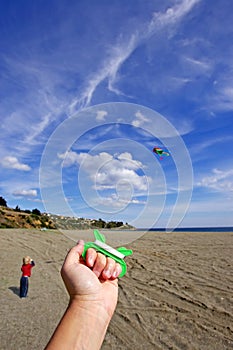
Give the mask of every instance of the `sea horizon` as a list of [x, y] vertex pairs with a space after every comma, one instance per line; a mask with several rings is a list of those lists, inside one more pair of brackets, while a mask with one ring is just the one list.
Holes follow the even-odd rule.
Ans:
[[137, 230], [141, 231], [145, 231], [164, 232], [168, 231], [179, 232], [233, 232], [233, 226], [217, 226], [215, 227], [179, 227], [174, 229], [170, 228], [137, 228]]

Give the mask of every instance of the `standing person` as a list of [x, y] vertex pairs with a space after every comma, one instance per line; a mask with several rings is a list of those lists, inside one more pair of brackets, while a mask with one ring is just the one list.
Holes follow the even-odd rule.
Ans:
[[28, 279], [31, 275], [31, 270], [35, 265], [34, 261], [28, 256], [27, 256], [23, 258], [23, 264], [21, 268], [22, 274], [20, 281], [20, 298], [26, 298], [27, 296], [28, 290], [28, 286], [29, 284]]
[[84, 247], [84, 241], [80, 240], [76, 246], [71, 249], [66, 258], [61, 271], [61, 274], [70, 298], [69, 304], [61, 320], [49, 342], [45, 350], [79, 350], [83, 349], [88, 350], [99, 350], [101, 346], [110, 321], [116, 308], [118, 293], [118, 277], [121, 272], [121, 266], [112, 259], [107, 257], [91, 248], [87, 250], [86, 258], [83, 262], [82, 255]]

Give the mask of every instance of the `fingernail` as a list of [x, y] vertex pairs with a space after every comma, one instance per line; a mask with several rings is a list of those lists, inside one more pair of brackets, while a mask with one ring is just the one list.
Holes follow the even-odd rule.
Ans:
[[111, 273], [109, 269], [108, 269], [104, 271], [104, 273], [108, 279], [109, 278], [111, 277]]
[[115, 278], [119, 275], [119, 271], [118, 270], [114, 270], [113, 274], [111, 275]]
[[90, 256], [88, 260], [88, 262], [91, 268], [92, 266], [93, 268], [94, 263], [94, 260], [92, 256]]

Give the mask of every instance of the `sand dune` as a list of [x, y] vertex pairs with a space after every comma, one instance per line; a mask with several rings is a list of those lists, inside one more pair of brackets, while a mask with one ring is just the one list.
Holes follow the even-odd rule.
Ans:
[[[128, 246], [134, 250], [133, 256], [127, 258], [128, 274], [119, 281], [119, 302], [102, 347], [103, 350], [160, 349], [214, 350], [233, 349], [233, 233], [159, 233], [149, 232]], [[66, 307], [68, 298], [59, 273], [63, 260], [69, 248], [74, 244], [63, 234], [52, 232], [43, 232], [35, 230], [13, 230], [0, 230], [1, 269], [0, 300], [0, 310], [1, 322], [0, 331], [1, 343], [0, 348], [4, 350], [38, 350], [44, 348]], [[36, 263], [30, 282], [28, 299], [22, 300], [18, 297], [21, 261], [22, 256], [30, 254]]]

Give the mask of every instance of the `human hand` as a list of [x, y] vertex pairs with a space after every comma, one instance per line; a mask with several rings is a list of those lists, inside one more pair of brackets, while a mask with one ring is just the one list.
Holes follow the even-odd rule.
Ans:
[[118, 293], [118, 282], [117, 278], [121, 272], [121, 266], [112, 259], [100, 253], [96, 252], [92, 247], [87, 250], [85, 261], [82, 257], [82, 253], [84, 248], [84, 242], [81, 240], [78, 244], [69, 251], [62, 268], [61, 273], [64, 282], [70, 297], [71, 301], [86, 302], [90, 303], [91, 301], [102, 306], [107, 312], [109, 316], [112, 316], [116, 306]]
[[86, 253], [85, 260], [81, 257], [84, 249], [84, 242], [81, 241], [69, 251], [62, 267], [61, 272], [62, 277], [70, 297], [70, 303], [57, 327], [45, 350], [81, 349], [92, 350], [99, 350], [103, 341], [108, 326], [116, 306], [118, 294], [118, 281], [117, 277], [121, 274], [121, 265], [114, 260], [100, 253], [96, 252], [94, 248], [89, 248]]

